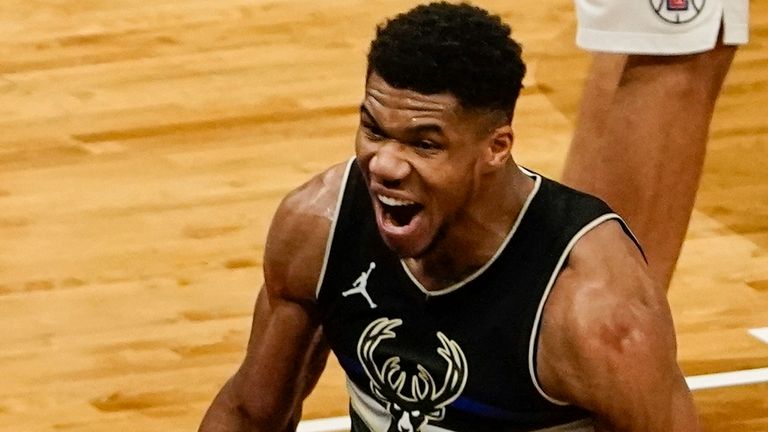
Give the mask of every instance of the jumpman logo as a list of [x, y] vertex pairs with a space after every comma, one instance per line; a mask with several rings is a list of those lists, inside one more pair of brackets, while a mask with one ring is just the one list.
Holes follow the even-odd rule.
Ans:
[[378, 307], [372, 300], [367, 291], [366, 291], [368, 279], [372, 270], [376, 267], [375, 262], [371, 262], [367, 271], [361, 273], [361, 275], [357, 278], [353, 284], [353, 288], [343, 292], [342, 295], [346, 297], [353, 294], [359, 294], [363, 295], [369, 304], [371, 309]]

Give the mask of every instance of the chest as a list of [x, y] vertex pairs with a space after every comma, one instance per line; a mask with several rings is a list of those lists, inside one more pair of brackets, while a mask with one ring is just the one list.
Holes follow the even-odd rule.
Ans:
[[490, 401], [511, 401], [531, 392], [528, 362], [534, 319], [540, 298], [530, 278], [514, 277], [512, 273], [490, 270], [455, 290], [436, 296], [425, 293], [407, 273], [398, 260], [368, 258], [333, 268], [324, 287], [325, 318], [322, 324], [328, 341], [350, 380], [382, 400], [397, 400], [401, 406], [409, 401], [425, 409], [459, 398]]

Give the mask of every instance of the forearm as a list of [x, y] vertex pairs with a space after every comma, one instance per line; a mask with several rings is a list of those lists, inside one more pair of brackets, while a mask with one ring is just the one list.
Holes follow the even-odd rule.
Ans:
[[245, 432], [250, 431], [247, 421], [244, 414], [233, 401], [232, 393], [231, 378], [222, 388], [216, 396], [207, 411], [199, 428], [199, 432]]
[[283, 421], [277, 417], [283, 418], [287, 416], [270, 416], [266, 415], [254, 416], [250, 414], [246, 408], [238, 404], [234, 389], [231, 378], [222, 388], [213, 401], [206, 413], [199, 428], [199, 432], [291, 432], [295, 430], [300, 414], [295, 414], [288, 417], [290, 421]]
[[[294, 432], [300, 419], [302, 401], [317, 380], [329, 351], [323, 342], [322, 329], [307, 306], [311, 301], [284, 299], [279, 292], [270, 294], [270, 288], [265, 286], [259, 294], [255, 307], [248, 351], [238, 371], [222, 388], [215, 398], [203, 419], [198, 432]], [[308, 290], [314, 295], [314, 284]]]
[[674, 395], [672, 403], [673, 405], [673, 426], [672, 430], [675, 432], [700, 432], [700, 428], [699, 419], [692, 395], [680, 373], [680, 380]]

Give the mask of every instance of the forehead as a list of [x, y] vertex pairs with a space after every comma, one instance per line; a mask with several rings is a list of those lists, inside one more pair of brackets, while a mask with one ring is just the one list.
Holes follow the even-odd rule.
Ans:
[[450, 93], [424, 94], [413, 90], [396, 88], [390, 85], [374, 72], [368, 77], [363, 105], [369, 112], [383, 114], [388, 113], [396, 115], [398, 113], [409, 115], [415, 119], [422, 118], [440, 118], [445, 120], [454, 119], [460, 115], [462, 111], [458, 99]]

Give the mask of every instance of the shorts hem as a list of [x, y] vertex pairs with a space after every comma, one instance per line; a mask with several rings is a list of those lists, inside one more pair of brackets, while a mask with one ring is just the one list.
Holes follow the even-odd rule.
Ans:
[[[714, 32], [706, 28], [701, 31], [679, 35], [605, 31], [582, 28], [578, 28], [576, 42], [579, 47], [589, 51], [594, 51], [612, 53], [649, 55], [679, 55], [694, 54], [709, 51], [715, 47], [720, 28], [714, 28]], [[729, 44], [740, 44], [743, 37], [741, 30], [731, 28], [732, 32], [730, 39], [723, 39]]]
[[731, 24], [725, 26], [723, 34], [723, 43], [727, 45], [743, 45], [747, 43], [749, 39], [749, 26], [746, 24], [737, 25]]

